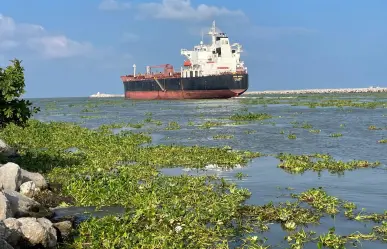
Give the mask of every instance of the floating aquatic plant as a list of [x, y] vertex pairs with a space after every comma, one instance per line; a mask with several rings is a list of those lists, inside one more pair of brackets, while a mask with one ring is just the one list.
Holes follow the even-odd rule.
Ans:
[[328, 136], [332, 137], [342, 137], [343, 136], [342, 133], [333, 133]]
[[367, 128], [370, 130], [381, 130], [383, 129], [374, 125], [371, 125]]
[[208, 129], [212, 127], [215, 127], [223, 125], [225, 123], [213, 121], [207, 121], [201, 125], [201, 128], [206, 129]]
[[288, 135], [288, 139], [296, 139], [297, 138], [296, 134], [292, 133], [289, 133]]
[[170, 121], [165, 129], [166, 130], [179, 130], [181, 128], [179, 124], [175, 121]]
[[235, 136], [234, 135], [220, 134], [216, 135], [215, 136], [214, 134], [213, 139], [219, 140], [224, 139], [231, 139]]
[[318, 171], [327, 170], [332, 173], [341, 173], [347, 170], [352, 170], [360, 168], [370, 168], [379, 166], [380, 162], [377, 161], [372, 163], [364, 160], [354, 160], [347, 162], [333, 160], [335, 159], [329, 155], [325, 154], [301, 155], [295, 155], [286, 153], [282, 153], [276, 156], [280, 161], [279, 167], [290, 173], [302, 173], [308, 170]]
[[238, 121], [249, 121], [260, 120], [269, 119], [273, 117], [269, 114], [265, 113], [252, 113], [250, 112], [246, 114], [235, 114], [229, 117], [231, 119], [229, 120]]

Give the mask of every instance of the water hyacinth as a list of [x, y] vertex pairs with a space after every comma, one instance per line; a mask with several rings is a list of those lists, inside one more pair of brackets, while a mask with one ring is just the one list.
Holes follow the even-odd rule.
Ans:
[[[118, 120], [114, 124], [109, 122], [94, 129], [88, 129], [76, 123], [55, 122], [43, 123], [32, 119], [24, 130], [12, 125], [0, 131], [0, 137], [19, 150], [21, 157], [11, 159], [25, 168], [44, 173], [50, 182], [61, 186], [62, 197], [54, 205], [67, 206], [121, 206], [127, 211], [121, 216], [112, 215], [88, 220], [81, 223], [72, 239], [61, 246], [65, 248], [268, 248], [280, 247], [301, 248], [308, 246], [323, 248], [342, 248], [366, 240], [387, 240], [386, 213], [366, 213], [359, 205], [331, 195], [330, 191], [314, 185], [317, 181], [306, 189], [280, 187], [288, 191], [279, 199], [261, 201], [268, 195], [271, 187], [266, 178], [267, 168], [263, 169], [257, 163], [255, 171], [243, 172], [253, 158], [266, 156], [251, 149], [258, 147], [246, 139], [252, 139], [266, 151], [271, 149], [268, 141], [277, 138], [289, 147], [293, 144], [302, 145], [308, 139], [326, 139], [335, 146], [351, 136], [351, 123], [341, 119], [333, 125], [339, 131], [345, 131], [345, 136], [337, 139], [329, 138], [329, 134], [337, 134], [334, 130], [327, 129], [324, 124], [312, 121], [294, 121], [294, 116], [303, 117], [316, 110], [306, 109], [296, 112], [292, 109], [282, 112], [275, 124], [267, 121], [254, 122], [272, 118], [271, 114], [262, 113], [262, 109], [269, 110], [269, 106], [256, 110], [252, 105], [249, 111], [243, 105], [231, 111], [221, 114], [219, 120], [212, 116], [211, 108], [200, 107], [199, 120], [194, 117], [164, 120], [156, 112], [141, 114], [139, 119]], [[288, 175], [308, 171], [340, 173], [351, 170], [379, 167], [380, 163], [363, 160], [340, 161], [327, 154], [300, 154], [282, 153], [277, 155], [278, 169], [274, 169], [275, 174], [291, 178], [302, 177]], [[164, 175], [162, 169], [168, 167], [204, 169], [210, 171], [210, 165], [217, 169], [232, 169], [237, 166], [242, 166], [230, 173], [230, 180], [216, 176], [206, 175], [192, 176], [186, 172], [177, 176]], [[365, 233], [353, 231], [345, 234], [324, 227], [318, 232], [313, 231], [320, 223], [329, 224], [331, 215], [347, 222], [371, 224]], [[81, 115], [100, 114], [98, 109], [100, 105], [129, 107], [142, 104], [138, 102], [108, 101], [104, 100], [100, 102], [93, 100], [84, 105], [70, 106], [86, 112]], [[354, 108], [356, 102], [326, 101], [322, 98], [296, 97], [300, 105], [312, 101]], [[378, 138], [383, 140], [384, 130], [374, 128], [385, 126], [374, 122], [376, 126], [367, 131], [368, 123], [362, 127], [368, 134], [376, 134], [372, 141], [377, 148], [384, 147], [374, 143]], [[153, 144], [151, 135], [153, 131], [172, 137], [166, 144]], [[281, 228], [285, 235], [285, 241], [266, 241], [265, 236]], [[225, 144], [232, 146], [240, 144], [253, 151], [237, 150], [216, 145]], [[288, 102], [284, 97], [270, 101], [263, 98], [258, 101], [273, 104]], [[240, 186], [253, 182], [259, 186], [258, 190], [249, 190]], [[192, 136], [195, 140], [189, 146], [180, 141]], [[54, 103], [49, 108], [59, 110], [59, 103]], [[175, 136], [187, 130], [191, 133], [186, 136]], [[278, 152], [269, 151], [273, 155], [285, 150], [281, 147]], [[257, 172], [262, 178], [250, 177]], [[240, 141], [241, 134], [250, 134], [242, 137], [247, 140]], [[46, 195], [41, 194], [39, 201], [43, 201]], [[204, 141], [209, 141], [213, 146], [206, 146]], [[268, 130], [273, 125], [277, 126], [276, 130]], [[113, 129], [124, 129], [116, 134]], [[245, 125], [242, 129], [234, 125]], [[343, 113], [341, 109], [334, 108], [338, 112]], [[194, 138], [201, 135], [203, 140]], [[243, 112], [235, 115], [235, 110]], [[256, 197], [250, 202], [249, 197]]]
[[308, 170], [318, 171], [327, 170], [332, 173], [342, 173], [347, 170], [352, 170], [360, 168], [376, 167], [381, 165], [379, 161], [374, 162], [370, 162], [363, 160], [354, 160], [347, 162], [333, 160], [335, 159], [329, 155], [325, 154], [301, 155], [294, 155], [286, 153], [277, 155], [277, 158], [280, 159], [280, 164], [277, 166], [288, 172], [293, 173], [302, 173]]

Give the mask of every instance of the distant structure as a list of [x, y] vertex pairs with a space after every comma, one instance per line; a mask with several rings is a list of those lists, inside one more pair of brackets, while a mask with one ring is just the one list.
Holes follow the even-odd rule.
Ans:
[[122, 94], [106, 94], [98, 92], [95, 94], [93, 94], [88, 97], [93, 98], [102, 98], [117, 97], [124, 97], [124, 95]]

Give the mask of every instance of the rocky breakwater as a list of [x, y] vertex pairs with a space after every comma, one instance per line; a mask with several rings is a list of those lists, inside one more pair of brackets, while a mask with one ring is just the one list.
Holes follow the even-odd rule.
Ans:
[[275, 90], [269, 91], [271, 90], [263, 91], [253, 91], [245, 92], [243, 95], [267, 94], [281, 94], [285, 95], [290, 94], [324, 94], [335, 93], [339, 94], [358, 93], [378, 93], [387, 92], [387, 88], [385, 87], [371, 87], [367, 88], [350, 88], [328, 89], [314, 89], [292, 90]]
[[[21, 168], [20, 166], [12, 162], [0, 165], [0, 248], [14, 249], [33, 248], [56, 248], [58, 241], [63, 240], [63, 235], [68, 235], [72, 228], [72, 223], [68, 221], [53, 223], [50, 219], [53, 215], [49, 208], [45, 207], [35, 199], [44, 192], [47, 193], [48, 185], [45, 179], [41, 174], [30, 172]], [[10, 148], [0, 139], [0, 155], [4, 158], [15, 156], [16, 152]]]

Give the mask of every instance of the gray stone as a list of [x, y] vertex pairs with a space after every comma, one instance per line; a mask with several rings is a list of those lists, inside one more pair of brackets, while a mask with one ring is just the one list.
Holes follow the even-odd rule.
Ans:
[[28, 216], [37, 217], [46, 217], [52, 214], [53, 213], [47, 210], [39, 203], [34, 200], [19, 193], [15, 191], [8, 190], [4, 190], [5, 195], [9, 202], [11, 207], [12, 212], [14, 217], [24, 217]]
[[47, 188], [47, 183], [45, 179], [41, 174], [37, 173], [30, 172], [23, 169], [21, 169], [21, 177], [22, 183], [24, 183], [30, 181], [34, 182], [36, 186], [36, 188], [43, 189]]
[[8, 218], [12, 217], [12, 212], [10, 204], [8, 200], [2, 191], [0, 191], [0, 221]]
[[14, 249], [12, 246], [7, 243], [4, 239], [0, 239], [0, 248], [3, 249]]
[[3, 221], [5, 225], [7, 230], [5, 238], [6, 241], [13, 246], [17, 246], [18, 244], [21, 240], [23, 236], [21, 229], [21, 227], [22, 223], [16, 219], [14, 218], [10, 218]]
[[53, 223], [49, 220], [45, 218], [38, 218], [37, 221], [44, 227], [47, 232], [47, 238], [44, 244], [46, 248], [52, 248], [56, 246], [57, 244], [57, 234], [56, 230], [53, 226]]
[[20, 187], [21, 183], [22, 184], [21, 171], [20, 167], [17, 164], [10, 162], [0, 167], [0, 185], [6, 190], [13, 190], [18, 191]]
[[32, 181], [27, 181], [29, 182], [25, 182], [20, 186], [20, 190], [19, 192], [24, 195], [31, 198], [35, 195], [36, 186], [34, 182]]
[[46, 240], [47, 233], [45, 229], [41, 224], [37, 222], [36, 218], [27, 217], [25, 218], [21, 218], [17, 220], [21, 223], [21, 231], [25, 239], [34, 246], [39, 244]]
[[54, 227], [58, 229], [62, 238], [65, 238], [69, 236], [72, 230], [72, 222], [70, 221], [61, 221], [63, 222], [58, 222], [53, 224]]
[[0, 221], [0, 239], [5, 239], [6, 237], [6, 227], [3, 221]]
[[22, 223], [21, 228], [24, 238], [28, 240], [28, 241], [32, 246], [40, 244], [47, 248], [53, 248], [57, 245], [56, 236], [56, 230], [52, 227], [52, 223], [46, 219], [39, 219], [28, 217], [17, 219]]

